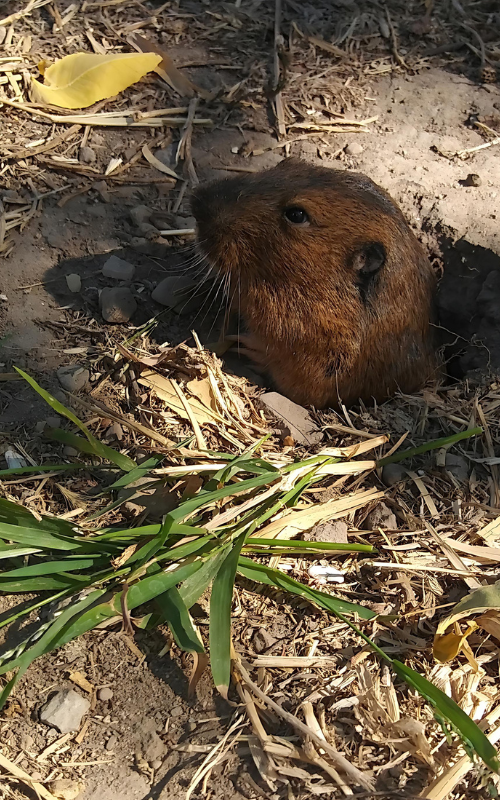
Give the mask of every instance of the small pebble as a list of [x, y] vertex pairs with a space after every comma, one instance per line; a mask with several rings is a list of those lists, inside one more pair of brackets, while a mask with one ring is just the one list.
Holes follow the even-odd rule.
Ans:
[[357, 156], [363, 153], [364, 149], [360, 143], [355, 141], [348, 145], [345, 150], [345, 154], [352, 156]]
[[60, 416], [50, 416], [45, 419], [45, 421], [46, 425], [51, 428], [57, 428], [61, 427], [62, 420]]
[[197, 727], [197, 723], [193, 720], [188, 720], [185, 725], [185, 729], [187, 733], [191, 733], [195, 731]]
[[79, 455], [78, 451], [74, 448], [70, 446], [65, 446], [63, 449], [63, 456], [73, 458], [78, 456]]
[[151, 767], [156, 770], [157, 770], [160, 768], [161, 768], [163, 762], [160, 759], [156, 759], [151, 763]]
[[27, 462], [20, 456], [18, 452], [12, 449], [7, 449], [4, 454], [8, 469], [17, 469], [22, 468], [27, 466]]
[[118, 736], [114, 733], [109, 739], [106, 744], [105, 747], [107, 751], [113, 751], [116, 747], [118, 744]]
[[170, 716], [171, 718], [175, 718], [183, 715], [184, 711], [183, 712], [183, 707], [180, 705], [176, 706], [175, 706], [171, 709]]
[[83, 783], [79, 781], [75, 781], [71, 779], [61, 778], [63, 779], [56, 779], [49, 784], [51, 794], [60, 800], [75, 800], [82, 792], [85, 787]]
[[81, 290], [81, 276], [75, 273], [73, 273], [66, 275], [66, 280], [69, 291], [73, 293], [79, 293]]
[[73, 393], [83, 389], [85, 385], [89, 382], [90, 375], [88, 370], [79, 365], [70, 365], [62, 367], [57, 370], [57, 376], [63, 388], [67, 391]]
[[125, 287], [115, 287], [111, 288], [106, 288], [101, 291], [100, 298], [100, 307], [102, 316], [105, 321], [114, 324], [125, 323], [129, 321], [137, 309], [137, 304], [131, 291]]
[[98, 691], [97, 696], [100, 701], [107, 702], [112, 699], [113, 695], [113, 692], [111, 688], [107, 687], [103, 687]]
[[194, 285], [192, 279], [188, 277], [179, 275], [180, 276], [169, 276], [160, 281], [152, 293], [152, 298], [155, 302], [173, 309], [183, 304], [187, 304], [192, 296]]
[[83, 146], [79, 152], [79, 159], [81, 163], [86, 164], [93, 164], [96, 160], [96, 153], [91, 147], [87, 146]]

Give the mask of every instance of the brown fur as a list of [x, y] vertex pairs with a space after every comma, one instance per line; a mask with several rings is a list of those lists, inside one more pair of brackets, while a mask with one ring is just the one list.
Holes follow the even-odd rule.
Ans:
[[[387, 193], [363, 175], [314, 166], [289, 158], [274, 168], [254, 175], [226, 179], [196, 189], [191, 206], [197, 221], [200, 247], [219, 273], [230, 276], [236, 303], [249, 329], [253, 345], [278, 389], [296, 402], [320, 407], [386, 398], [399, 389], [407, 393], [421, 388], [432, 371], [435, 363], [430, 324], [435, 281], [431, 265], [396, 204]], [[377, 271], [363, 275], [361, 268], [372, 245], [380, 250], [385, 247], [385, 264]], [[283, 211], [290, 206], [303, 208], [311, 219], [308, 227], [291, 225]]]

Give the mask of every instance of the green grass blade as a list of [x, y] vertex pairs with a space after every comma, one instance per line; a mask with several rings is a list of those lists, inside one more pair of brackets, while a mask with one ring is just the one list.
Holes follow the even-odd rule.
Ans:
[[167, 622], [177, 644], [183, 651], [200, 653], [204, 652], [204, 648], [193, 626], [189, 612], [181, 596], [177, 587], [173, 587], [166, 592], [156, 597], [155, 601], [160, 609], [160, 619], [156, 620], [157, 625], [163, 621]]
[[269, 554], [275, 553], [275, 548], [290, 548], [294, 550], [310, 550], [350, 552], [373, 553], [378, 552], [372, 545], [315, 541], [308, 541], [296, 539], [291, 540], [279, 539], [271, 539], [252, 537], [246, 540], [244, 549], [258, 547], [261, 553], [264, 547], [270, 547]]
[[26, 547], [18, 547], [0, 544], [0, 560], [2, 559], [17, 558], [22, 556], [29, 555], [37, 554], [41, 552], [40, 548]]
[[[104, 445], [92, 435], [86, 426], [80, 421], [76, 415], [45, 390], [30, 376], [18, 367], [14, 368], [28, 383], [48, 404], [55, 412], [65, 417], [75, 424], [84, 434], [90, 444], [93, 448], [93, 454], [105, 460], [111, 460], [125, 472], [127, 472], [137, 467], [137, 464], [130, 458]], [[114, 454], [114, 458], [110, 458], [109, 451]]]
[[248, 579], [269, 585], [303, 597], [332, 613], [341, 613], [356, 614], [363, 619], [371, 619], [377, 616], [374, 612], [362, 606], [345, 601], [323, 592], [311, 588], [295, 580], [281, 571], [256, 563], [250, 559], [241, 556], [238, 563], [238, 572]]
[[75, 536], [75, 524], [55, 517], [42, 516], [41, 519], [36, 518], [28, 509], [16, 503], [0, 498], [0, 524], [3, 523], [29, 528], [36, 528], [37, 531], [43, 531], [62, 534], [71, 537]]
[[73, 471], [85, 468], [86, 465], [70, 463], [72, 464], [64, 464], [58, 463], [56, 464], [47, 464], [6, 469], [0, 470], [0, 479], [14, 475], [20, 475], [18, 476], [48, 472], [56, 472]]
[[199, 599], [206, 590], [216, 575], [229, 550], [229, 546], [225, 546], [208, 558], [194, 575], [189, 577], [180, 585], [179, 589], [181, 597], [187, 608], [190, 609]]
[[122, 476], [112, 484], [106, 488], [106, 491], [115, 490], [122, 488], [126, 488], [129, 484], [147, 476], [152, 469], [158, 468], [164, 459], [164, 456], [160, 455], [158, 456], [154, 456], [141, 463], [139, 466]]
[[432, 450], [449, 446], [465, 439], [483, 434], [483, 428], [477, 427], [462, 432], [428, 442], [418, 447], [410, 448], [406, 450], [381, 459], [377, 463], [377, 467], [381, 467], [387, 464], [396, 463], [408, 458], [423, 454]]
[[273, 483], [280, 474], [276, 472], [268, 472], [247, 480], [225, 486], [220, 489], [212, 491], [201, 491], [193, 498], [180, 504], [178, 508], [166, 515], [174, 521], [187, 518], [202, 506], [210, 504], [235, 494], [244, 493], [252, 489]]
[[478, 726], [455, 702], [442, 691], [418, 673], [399, 661], [393, 660], [392, 665], [397, 675], [413, 688], [433, 706], [445, 720], [449, 722], [462, 738], [479, 756], [489, 767], [492, 771], [498, 774], [500, 770], [500, 761], [496, 750], [482, 730]]
[[213, 581], [210, 603], [210, 618], [209, 629], [211, 670], [215, 685], [220, 694], [226, 699], [230, 680], [231, 624], [231, 608], [235, 576], [241, 549], [245, 539], [246, 533], [244, 532], [236, 539], [221, 565]]
[[0, 522], [0, 537], [9, 541], [43, 550], [53, 550], [72, 551], [81, 549], [82, 543], [75, 538], [71, 540], [71, 538], [52, 533], [36, 527], [38, 521], [31, 517], [32, 528], [22, 525], [17, 525]]
[[64, 573], [60, 573], [56, 576], [40, 576], [36, 578], [31, 578], [5, 579], [0, 575], [0, 593], [27, 593], [52, 590], [60, 590], [66, 588], [73, 588], [75, 591], [82, 588], [82, 584], [88, 584], [89, 580], [87, 576], [77, 576]]
[[[77, 450], [88, 455], [97, 456], [113, 463], [125, 472], [137, 469], [135, 462], [109, 446], [99, 441], [99, 452], [96, 452], [95, 442], [91, 442], [86, 438], [82, 437], [60, 428], [52, 428], [44, 432], [47, 437], [64, 444], [72, 447]], [[87, 466], [82, 463], [79, 468], [83, 469]]]
[[74, 559], [70, 558], [63, 560], [46, 561], [7, 571], [0, 573], [0, 581], [6, 578], [20, 578], [47, 575], [68, 573], [73, 571], [82, 570], [107, 563], [108, 559], [101, 557], [96, 554], [95, 556]]

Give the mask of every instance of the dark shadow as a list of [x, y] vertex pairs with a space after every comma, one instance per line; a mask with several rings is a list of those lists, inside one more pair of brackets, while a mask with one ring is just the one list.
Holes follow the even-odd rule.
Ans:
[[500, 258], [494, 251], [472, 244], [465, 239], [454, 242], [447, 233], [442, 233], [439, 238], [444, 273], [438, 291], [439, 339], [444, 351], [448, 375], [453, 379], [478, 378], [483, 375], [500, 373]]

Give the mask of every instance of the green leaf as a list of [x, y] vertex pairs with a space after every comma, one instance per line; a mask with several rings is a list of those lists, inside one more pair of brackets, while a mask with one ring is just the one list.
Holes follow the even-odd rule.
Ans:
[[65, 537], [45, 531], [42, 527], [38, 528], [36, 520], [31, 516], [30, 523], [33, 527], [28, 527], [24, 525], [17, 525], [0, 522], [0, 538], [39, 549], [50, 550], [59, 550], [70, 551], [80, 549], [82, 543], [75, 539], [71, 540]]
[[204, 648], [193, 626], [189, 612], [176, 586], [156, 597], [155, 601], [160, 608], [160, 619], [156, 621], [158, 625], [164, 620], [167, 622], [178, 646], [182, 649], [188, 652], [195, 652], [199, 653], [204, 652]]
[[299, 582], [282, 572], [254, 562], [250, 559], [241, 556], [238, 563], [238, 572], [248, 579], [278, 588], [306, 598], [317, 605], [333, 613], [343, 613], [356, 614], [363, 619], [373, 619], [376, 615], [373, 611], [362, 606], [348, 602], [307, 586]]
[[196, 573], [185, 580], [179, 587], [180, 595], [189, 610], [200, 598], [214, 578], [226, 556], [230, 546], [229, 544], [216, 552], [207, 559]]
[[[93, 443], [87, 439], [60, 428], [53, 428], [45, 431], [44, 433], [46, 437], [72, 447], [79, 451], [93, 456], [97, 456], [111, 462], [124, 471], [135, 471], [137, 468], [132, 460], [105, 444], [95, 439]], [[99, 443], [99, 452], [96, 452], [95, 442]], [[79, 465], [80, 469], [85, 469], [87, 465], [83, 464]]]
[[209, 628], [211, 669], [215, 685], [220, 694], [226, 699], [230, 678], [231, 628], [231, 608], [235, 576], [238, 563], [238, 559], [246, 536], [244, 531], [235, 541], [220, 567], [213, 581], [210, 603], [210, 619]]
[[0, 581], [6, 578], [18, 578], [67, 573], [73, 571], [86, 569], [106, 563], [107, 559], [96, 555], [92, 557], [72, 559], [71, 557], [64, 560], [44, 561], [34, 564], [0, 573]]
[[[280, 539], [271, 539], [252, 537], [246, 540], [244, 547], [246, 552], [250, 549], [254, 549], [263, 554], [267, 552], [270, 555], [275, 553], [277, 549], [285, 549], [299, 551], [321, 551], [325, 552], [330, 551], [350, 552], [373, 553], [377, 551], [372, 545], [315, 541], [308, 541], [297, 539], [290, 540]], [[271, 548], [266, 550], [263, 548]]]
[[428, 442], [418, 447], [410, 448], [406, 450], [381, 459], [377, 463], [377, 467], [381, 467], [387, 464], [400, 462], [405, 459], [420, 455], [435, 449], [446, 447], [473, 436], [481, 435], [483, 432], [483, 428], [477, 427], [462, 432]]
[[500, 761], [496, 750], [482, 730], [478, 726], [454, 701], [438, 688], [418, 673], [399, 661], [393, 660], [392, 665], [397, 675], [424, 697], [459, 733], [464, 740], [481, 758], [490, 768], [494, 772], [498, 774], [500, 770]]
[[48, 392], [41, 387], [34, 379], [18, 367], [14, 368], [29, 384], [48, 404], [55, 412], [65, 417], [75, 424], [85, 435], [93, 450], [93, 454], [105, 460], [110, 460], [118, 466], [126, 473], [137, 467], [136, 463], [128, 457], [103, 444], [92, 435], [88, 429], [76, 416], [73, 412], [68, 409]]
[[269, 472], [247, 480], [225, 486], [220, 489], [212, 491], [206, 491], [202, 490], [193, 498], [180, 504], [178, 508], [170, 512], [165, 516], [175, 520], [186, 519], [199, 508], [235, 494], [242, 494], [252, 489], [272, 483], [279, 477], [279, 473], [273, 472]]

